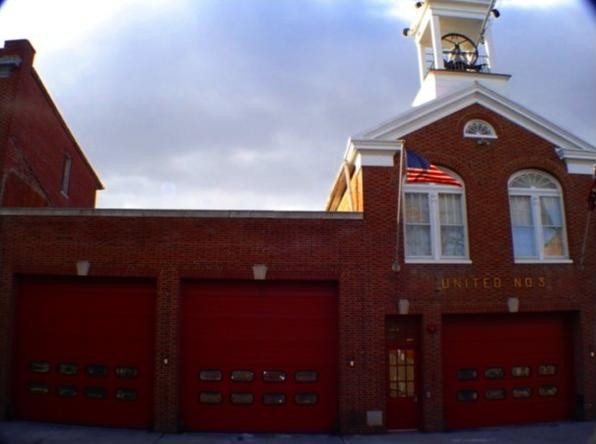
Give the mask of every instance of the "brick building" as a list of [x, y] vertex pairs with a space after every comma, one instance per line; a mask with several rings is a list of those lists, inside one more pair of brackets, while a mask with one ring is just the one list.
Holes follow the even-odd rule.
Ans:
[[27, 40], [6, 41], [5, 46], [0, 51], [0, 207], [59, 207], [90, 208], [95, 206], [95, 193], [103, 187], [59, 113], [33, 66], [35, 50]]
[[410, 428], [431, 430], [574, 419], [596, 419], [595, 353], [596, 217], [587, 207], [596, 149], [497, 92], [509, 77], [494, 72], [487, 34], [481, 44], [464, 36], [482, 35], [491, 1], [460, 2], [427, 0], [409, 31], [419, 48], [421, 89], [412, 110], [378, 127], [351, 138], [324, 212], [172, 211], [77, 209], [0, 209], [1, 280], [0, 285], [0, 410], [2, 417], [126, 427], [149, 427], [157, 430], [371, 432]]

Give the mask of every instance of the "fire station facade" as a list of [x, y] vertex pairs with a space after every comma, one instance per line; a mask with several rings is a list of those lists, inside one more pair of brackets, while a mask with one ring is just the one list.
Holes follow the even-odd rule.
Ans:
[[[451, 72], [445, 67], [423, 75], [473, 76], [469, 84], [425, 101], [400, 117], [351, 139], [324, 212], [176, 211], [43, 208], [0, 208], [0, 416], [10, 418], [68, 423], [175, 430], [281, 432], [380, 432], [395, 429], [438, 430], [508, 424], [596, 418], [595, 316], [596, 272], [596, 217], [585, 203], [592, 185], [591, 169], [596, 160], [596, 149], [483, 84], [496, 75], [477, 71]], [[405, 166], [408, 153], [415, 152], [455, 180], [457, 185], [410, 180]], [[439, 19], [426, 24], [440, 27]]]

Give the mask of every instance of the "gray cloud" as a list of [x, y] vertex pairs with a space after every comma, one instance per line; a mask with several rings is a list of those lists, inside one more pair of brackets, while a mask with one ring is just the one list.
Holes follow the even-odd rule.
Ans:
[[[42, 75], [66, 119], [107, 186], [101, 200], [102, 206], [225, 208], [321, 209], [340, 163], [348, 137], [409, 109], [418, 87], [416, 57], [413, 43], [401, 37], [402, 24], [368, 1], [275, 0], [229, 1], [202, 0], [172, 11], [165, 9], [160, 14], [129, 11], [92, 34], [76, 48], [65, 48], [43, 64]], [[596, 62], [593, 18], [578, 3], [555, 13], [547, 11], [502, 10], [503, 16], [493, 27], [500, 71], [513, 74], [510, 97], [595, 144], [596, 134], [593, 124], [596, 102], [593, 74]]]

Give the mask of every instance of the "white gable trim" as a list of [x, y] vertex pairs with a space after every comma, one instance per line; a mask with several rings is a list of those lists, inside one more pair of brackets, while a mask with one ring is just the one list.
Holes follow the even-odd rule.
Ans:
[[433, 100], [357, 136], [357, 139], [389, 140], [401, 139], [408, 134], [422, 128], [451, 114], [474, 104], [478, 104], [513, 122], [553, 144], [558, 150], [559, 157], [566, 162], [569, 173], [583, 174], [583, 167], [578, 168], [578, 162], [584, 165], [596, 163], [596, 147], [577, 137], [520, 105], [475, 82], [472, 87], [467, 88], [445, 97]]

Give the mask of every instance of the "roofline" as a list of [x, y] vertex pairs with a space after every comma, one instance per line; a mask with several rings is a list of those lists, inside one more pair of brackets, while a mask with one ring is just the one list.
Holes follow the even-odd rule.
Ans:
[[592, 145], [517, 103], [476, 82], [475, 84], [452, 94], [426, 103], [419, 106], [360, 134], [354, 138], [373, 139], [400, 138], [433, 122], [473, 104], [477, 103], [496, 113], [512, 120], [521, 126], [551, 142], [567, 151], [587, 153], [588, 157], [596, 156], [596, 147]]
[[96, 182], [97, 190], [104, 190], [104, 187], [98, 175], [84, 153], [76, 139], [70, 130], [46, 87], [34, 67], [32, 65], [31, 69], [31, 73], [34, 80], [37, 83], [54, 113], [58, 119], [64, 131], [74, 144], [75, 148], [88, 168]]
[[36, 217], [112, 217], [135, 218], [172, 218], [247, 219], [273, 219], [336, 220], [363, 220], [363, 213], [353, 212], [300, 211], [237, 210], [171, 210], [149, 209], [82, 209], [60, 208], [0, 208], [0, 216], [5, 217], [31, 216]]

